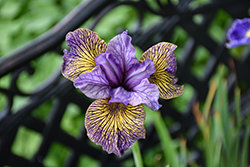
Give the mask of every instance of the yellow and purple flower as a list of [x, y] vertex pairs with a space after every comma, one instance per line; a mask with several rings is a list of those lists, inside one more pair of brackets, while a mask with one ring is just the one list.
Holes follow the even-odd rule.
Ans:
[[176, 69], [176, 59], [173, 52], [177, 46], [173, 44], [164, 42], [157, 44], [146, 51], [142, 56], [140, 62], [135, 58], [136, 51], [131, 42], [132, 38], [128, 35], [126, 31], [116, 36], [107, 44], [94, 32], [87, 29], [78, 29], [73, 32], [69, 32], [66, 37], [67, 44], [70, 48], [70, 51], [64, 50], [62, 69], [63, 76], [74, 82], [74, 86], [82, 91], [89, 98], [97, 99], [89, 107], [86, 113], [85, 120], [85, 125], [88, 137], [99, 146], [100, 144], [107, 153], [114, 153], [118, 156], [122, 156], [124, 152], [130, 148], [137, 139], [145, 138], [145, 129], [144, 127], [145, 113], [142, 103], [153, 110], [158, 110], [161, 106], [158, 102], [159, 97], [169, 99], [181, 95], [185, 88], [176, 84], [177, 80], [174, 76]]
[[229, 48], [237, 47], [238, 46], [250, 44], [250, 18], [246, 18], [242, 19], [237, 19], [233, 22], [232, 26], [228, 31], [227, 36], [230, 42], [226, 43], [226, 47]]

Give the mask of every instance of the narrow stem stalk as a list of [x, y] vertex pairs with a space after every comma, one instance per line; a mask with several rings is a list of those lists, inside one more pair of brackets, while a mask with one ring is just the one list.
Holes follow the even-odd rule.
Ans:
[[133, 155], [135, 163], [135, 166], [138, 167], [143, 167], [143, 163], [141, 154], [140, 149], [138, 142], [137, 140], [133, 145], [132, 147]]

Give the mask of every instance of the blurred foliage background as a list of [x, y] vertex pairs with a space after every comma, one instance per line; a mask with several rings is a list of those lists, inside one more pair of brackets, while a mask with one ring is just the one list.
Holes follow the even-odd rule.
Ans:
[[[199, 103], [194, 108], [194, 114], [201, 131], [195, 142], [196, 142], [199, 149], [204, 151], [205, 166], [209, 166], [214, 167], [219, 166], [247, 166], [249, 131], [249, 114], [244, 117], [240, 117], [240, 89], [248, 89], [243, 85], [235, 90], [235, 105], [234, 110], [229, 113], [228, 105], [229, 107], [228, 97], [225, 87], [228, 70], [226, 66], [221, 66], [215, 76], [210, 88], [211, 96], [207, 98], [207, 101]], [[80, 3], [80, 0], [0, 0], [0, 57], [7, 56], [11, 52], [28, 43], [48, 30], [56, 24]], [[159, 125], [155, 125], [160, 137], [160, 144], [144, 153], [143, 158], [145, 166], [165, 166], [167, 162], [176, 166], [186, 166], [186, 161], [192, 166], [198, 166], [192, 158], [196, 156], [192, 150], [187, 150], [185, 137], [181, 136], [173, 141], [166, 131], [167, 127], [176, 123], [170, 118], [165, 118]], [[31, 77], [26, 73], [22, 73], [18, 79], [17, 83], [19, 88], [25, 92], [31, 92], [35, 90], [56, 70], [60, 68], [62, 61], [61, 55], [50, 51], [43, 56], [33, 61], [31, 65], [35, 67], [35, 72]], [[132, 31], [137, 21], [137, 14], [135, 8], [128, 6], [121, 6], [114, 9], [106, 15], [98, 24], [94, 30], [103, 39], [107, 42], [118, 33], [121, 27]], [[24, 127], [20, 127], [15, 140], [11, 149], [13, 153], [25, 158], [30, 159], [37, 150], [41, 141], [41, 135]], [[78, 106], [72, 104], [68, 106], [60, 125], [63, 130], [73, 136], [78, 136], [83, 125], [84, 115]], [[226, 12], [221, 10], [217, 14], [216, 18], [209, 28], [208, 34], [216, 41], [221, 41], [225, 35], [228, 28], [227, 25], [232, 21], [230, 17]], [[44, 161], [45, 166], [63, 166], [67, 156], [71, 150], [65, 146], [54, 142]], [[200, 46], [197, 52], [191, 68], [192, 73], [199, 78], [202, 78], [205, 70], [206, 61], [210, 58], [210, 54], [204, 47]], [[182, 61], [183, 50], [184, 44], [188, 38], [188, 34], [180, 27], [176, 27], [170, 43], [175, 43], [179, 47], [174, 51], [178, 61]], [[185, 91], [183, 95], [171, 101], [172, 106], [182, 113], [186, 111], [189, 101], [194, 94], [194, 89], [191, 85], [185, 84]], [[49, 113], [49, 110], [52, 106], [52, 102], [50, 101], [37, 108], [33, 115], [45, 121]], [[142, 29], [146, 29], [161, 21], [162, 17], [149, 13], [145, 13], [145, 17]], [[99, 162], [86, 155], [83, 155], [78, 165], [82, 166], [95, 167], [100, 165]], [[17, 96], [14, 100], [13, 112], [15, 112], [27, 103], [29, 99]], [[160, 116], [146, 108], [146, 127], [155, 121]], [[229, 51], [235, 58], [239, 58], [247, 47], [239, 47]], [[10, 75], [0, 78], [0, 87], [6, 88], [10, 85]], [[209, 2], [209, 0], [194, 0], [190, 5], [191, 9]], [[6, 97], [0, 93], [0, 110], [3, 109], [6, 103]], [[202, 20], [202, 15], [196, 15], [193, 19], [195, 23], [199, 24]], [[122, 166], [134, 166], [133, 159], [129, 159]], [[87, 28], [92, 24], [91, 19], [81, 26]], [[138, 59], [143, 52], [140, 48], [135, 46], [137, 50]], [[157, 8], [156, 2], [152, 0], [148, 0], [151, 6]], [[211, 107], [214, 111], [213, 115], [208, 114]], [[239, 137], [240, 134], [244, 135], [243, 143]], [[64, 41], [62, 48], [68, 48]], [[101, 149], [100, 147], [92, 144], [96, 148]], [[178, 3], [178, 0], [174, 0], [173, 3]], [[166, 148], [163, 146], [167, 143]], [[164, 147], [163, 151], [160, 147]]]

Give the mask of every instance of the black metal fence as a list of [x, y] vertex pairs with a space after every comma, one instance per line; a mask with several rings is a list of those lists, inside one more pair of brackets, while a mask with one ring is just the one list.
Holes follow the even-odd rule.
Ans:
[[[216, 70], [218, 65], [222, 63], [227, 66], [230, 70], [228, 77], [228, 87], [229, 95], [232, 95], [233, 87], [236, 82], [245, 83], [246, 86], [243, 91], [245, 103], [249, 100], [249, 89], [250, 79], [249, 75], [250, 69], [250, 49], [246, 51], [244, 56], [240, 59], [235, 59], [225, 47], [226, 37], [226, 32], [234, 18], [240, 18], [249, 17], [250, 0], [212, 0], [205, 4], [200, 6], [191, 6], [193, 0], [181, 0], [177, 3], [174, 3], [170, 0], [163, 4], [161, 0], [156, 0], [157, 8], [152, 8], [147, 0], [133, 1], [97, 0], [83, 2], [55, 26], [38, 38], [7, 56], [3, 56], [0, 60], [0, 78], [6, 76], [10, 76], [9, 84], [8, 88], [0, 88], [0, 92], [7, 98], [7, 102], [0, 116], [0, 166], [44, 166], [43, 161], [47, 154], [53, 142], [57, 142], [69, 148], [71, 152], [64, 165], [72, 167], [77, 165], [81, 155], [87, 155], [99, 161], [102, 166], [118, 166], [127, 159], [132, 158], [132, 154], [127, 154], [121, 158], [106, 153], [95, 148], [90, 145], [83, 125], [79, 136], [75, 137], [67, 133], [61, 129], [60, 123], [68, 105], [72, 103], [80, 107], [83, 113], [84, 113], [91, 102], [81, 94], [79, 94], [73, 86], [72, 82], [62, 77], [59, 68], [42, 84], [38, 90], [27, 94], [18, 88], [17, 81], [22, 72], [28, 72], [29, 75], [33, 75], [34, 71], [31, 62], [49, 52], [56, 52], [62, 55], [62, 42], [64, 41], [66, 33], [76, 29], [91, 18], [92, 20], [89, 29], [93, 29], [108, 12], [122, 5], [126, 5], [134, 7], [138, 13], [138, 20], [136, 26], [128, 32], [133, 38], [133, 43], [144, 51], [153, 45], [161, 41], [167, 41], [171, 42], [172, 37], [176, 28], [181, 27], [187, 35], [187, 39], [182, 45], [181, 59], [178, 59], [178, 65], [177, 76], [180, 84], [189, 84], [194, 88], [195, 92], [188, 104], [184, 113], [180, 113], [171, 105], [169, 101], [161, 101], [162, 106], [162, 115], [170, 117], [181, 126], [170, 127], [169, 129], [173, 138], [183, 133], [187, 134], [187, 147], [195, 150], [193, 140], [199, 131], [192, 113], [192, 107], [195, 101], [204, 101], [207, 94], [209, 81]], [[21, 125], [42, 135], [41, 143], [37, 151], [31, 159], [27, 159], [14, 154], [11, 149], [14, 140]], [[216, 40], [209, 32], [209, 27], [213, 24], [219, 24], [213, 22], [221, 9], [231, 17], [231, 21], [225, 27], [225, 33], [220, 40]], [[201, 77], [197, 77], [191, 68], [194, 62], [194, 57], [199, 47], [205, 48], [209, 52], [209, 56], [205, 63], [204, 71]], [[141, 149], [146, 150], [151, 148], [156, 145], [158, 141], [153, 125], [147, 129], [147, 138], [144, 140], [140, 140]], [[46, 120], [41, 120], [32, 114], [37, 108], [50, 101], [53, 103]], [[145, 18], [145, 13], [152, 13], [161, 17], [163, 19], [154, 26], [146, 29], [142, 29], [142, 24]], [[29, 102], [13, 113], [14, 99], [16, 96], [25, 97], [29, 97]], [[202, 164], [202, 153], [197, 149], [197, 156], [193, 159]], [[195, 17], [200, 17], [200, 23], [194, 20]]]

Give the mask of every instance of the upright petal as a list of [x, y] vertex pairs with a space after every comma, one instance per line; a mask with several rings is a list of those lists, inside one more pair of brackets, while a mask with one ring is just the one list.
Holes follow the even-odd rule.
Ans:
[[149, 78], [151, 74], [152, 74], [156, 71], [154, 65], [154, 63], [149, 59], [145, 59], [145, 61], [141, 63], [137, 63], [132, 65], [130, 69], [129, 69], [127, 73], [124, 81], [124, 85], [126, 88], [126, 89], [130, 90], [137, 85], [145, 78]]
[[157, 85], [153, 84], [150, 84], [147, 78], [146, 78], [142, 80], [140, 84], [133, 88], [133, 90], [131, 93], [129, 100], [129, 104], [133, 105], [134, 106], [138, 105], [143, 103], [144, 104], [148, 107], [153, 110], [157, 110], [162, 106], [158, 103], [159, 95], [159, 91]]
[[145, 130], [144, 126], [145, 114], [144, 109], [142, 105], [134, 106], [128, 105], [126, 106], [122, 103], [108, 103], [109, 99], [98, 99], [91, 104], [88, 109], [85, 118], [85, 125], [87, 132], [87, 134], [91, 141], [92, 141], [98, 145], [101, 145], [106, 152], [110, 153], [114, 153], [120, 157], [123, 155], [124, 151], [128, 150], [133, 144], [137, 140], [145, 137]]
[[110, 88], [109, 83], [105, 76], [105, 75], [100, 66], [97, 66], [93, 68], [92, 72], [87, 72], [78, 76], [75, 81], [74, 84], [75, 87], [78, 88], [87, 96], [94, 99], [106, 98], [110, 97], [109, 92]]
[[173, 44], [165, 42], [163, 42], [155, 45], [148, 49], [142, 56], [140, 60], [140, 62], [142, 62], [147, 58], [151, 59], [154, 63], [156, 71], [155, 73], [151, 75], [149, 79], [150, 83], [155, 83], [158, 87], [160, 92], [159, 96], [164, 99], [168, 99], [176, 97], [180, 95], [184, 92], [184, 86], [180, 86], [176, 84], [177, 79], [173, 75], [175, 74], [176, 70], [176, 58], [173, 52], [177, 46]]
[[95, 61], [96, 63], [96, 65], [100, 65], [106, 76], [109, 82], [111, 87], [118, 87], [116, 86], [121, 85], [123, 78], [123, 76], [119, 62], [116, 58], [109, 53], [107, 52], [103, 53], [102, 53], [96, 57]]
[[70, 53], [66, 50], [64, 50], [64, 54], [63, 59], [64, 61], [62, 65], [62, 72], [63, 76], [69, 79], [74, 82], [77, 77], [81, 74], [82, 74], [86, 72], [90, 72], [95, 66], [95, 62], [94, 60], [96, 56], [103, 52], [105, 52], [107, 44], [97, 35], [98, 34], [87, 29], [83, 29], [81, 28], [79, 29], [78, 29], [73, 32], [69, 32], [66, 37], [67, 44], [70, 48]]
[[128, 70], [132, 64], [138, 63], [138, 61], [136, 58], [135, 53], [136, 55], [136, 50], [131, 43], [132, 38], [128, 35], [127, 36], [127, 31], [124, 31], [123, 33], [116, 36], [112, 39], [110, 41], [108, 44], [107, 48], [107, 52], [109, 52], [110, 53], [120, 61], [120, 63], [122, 70], [123, 73], [128, 71]]

